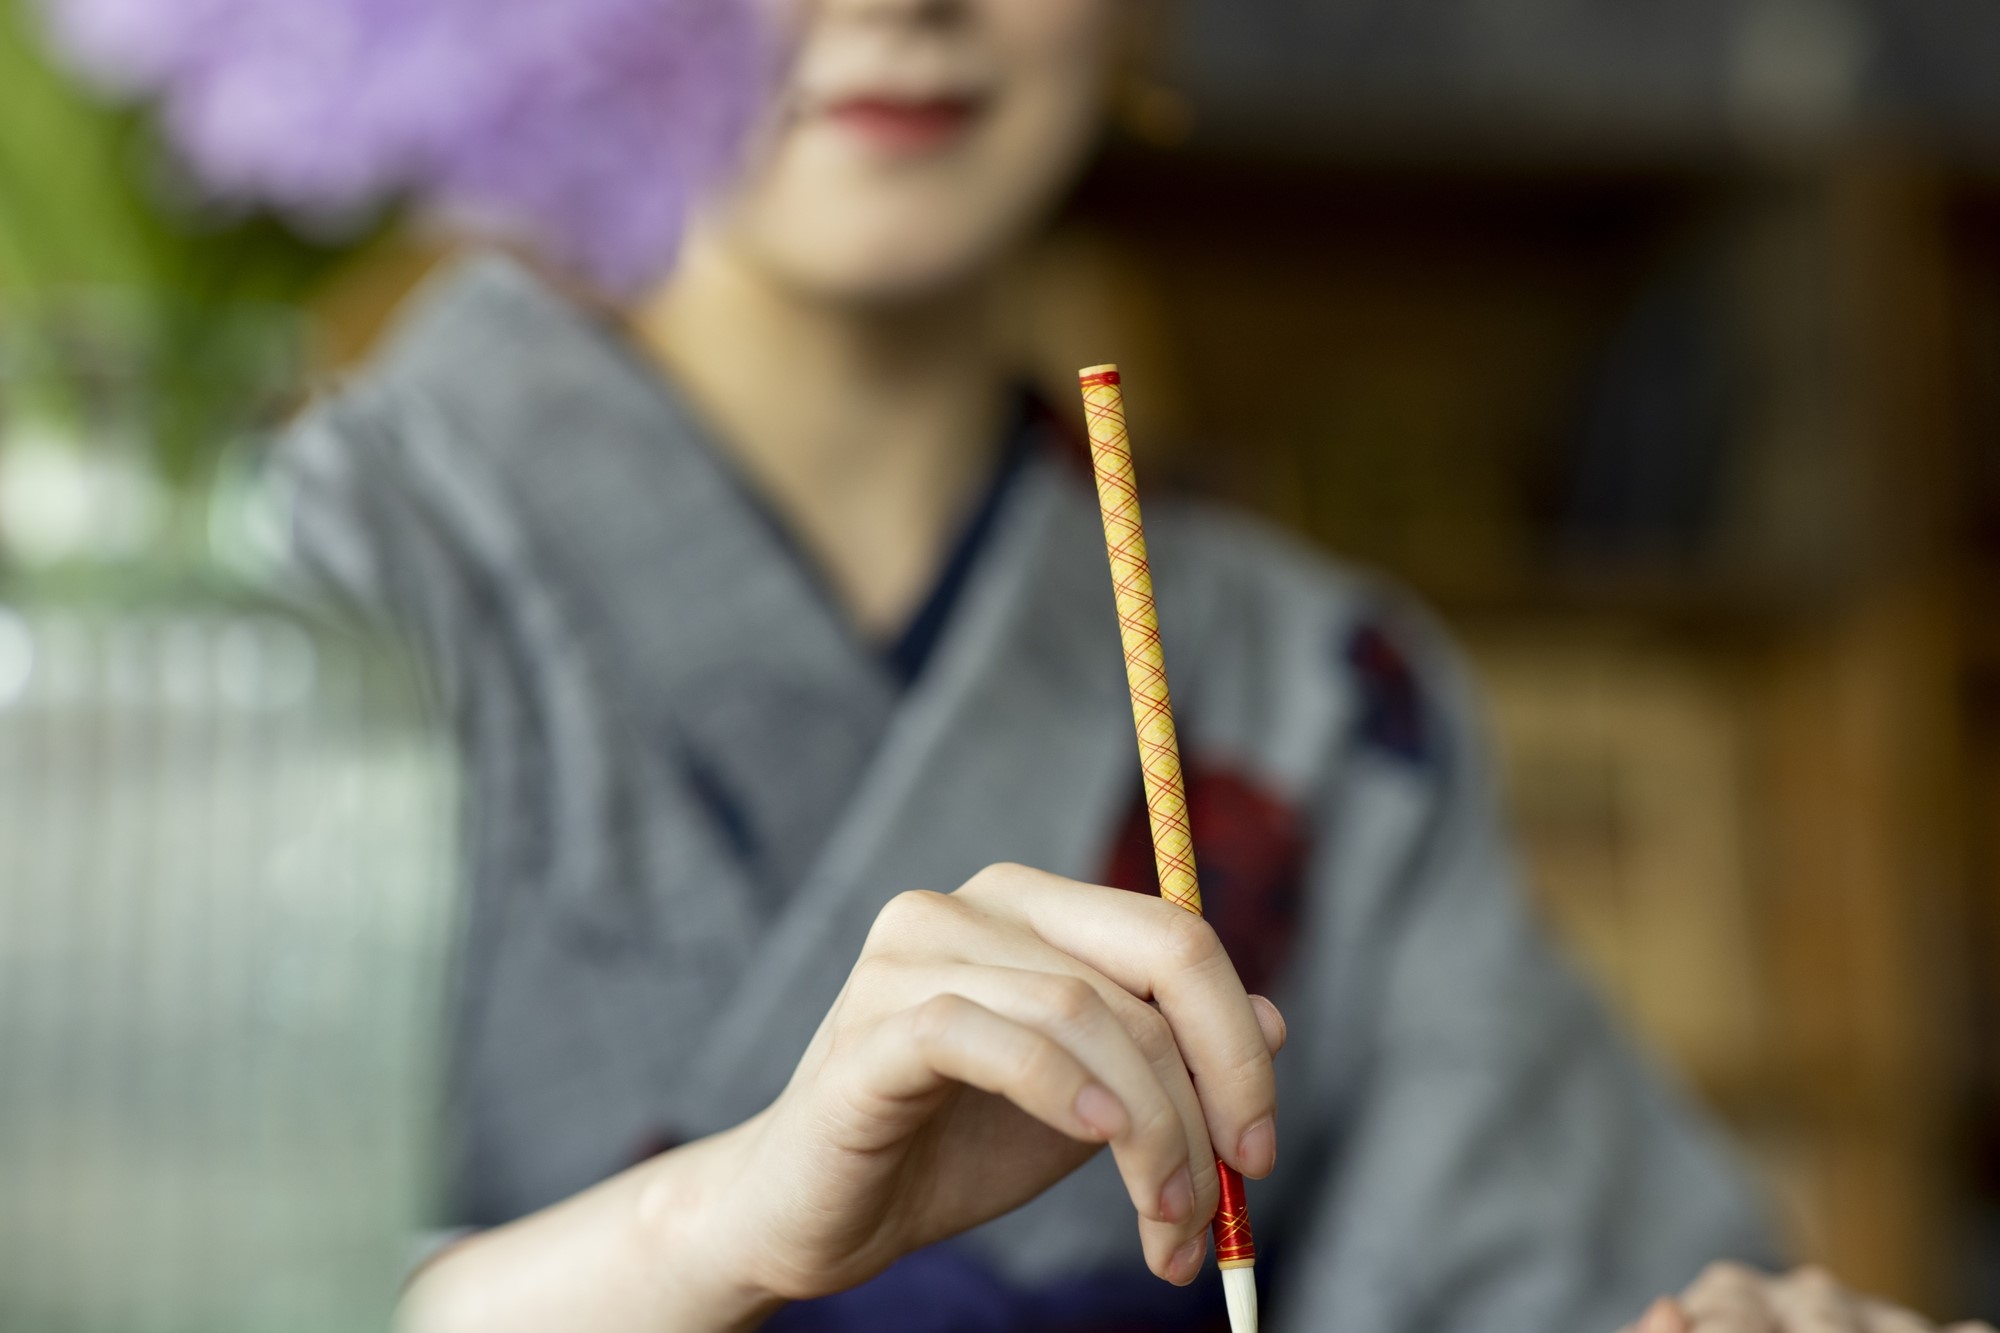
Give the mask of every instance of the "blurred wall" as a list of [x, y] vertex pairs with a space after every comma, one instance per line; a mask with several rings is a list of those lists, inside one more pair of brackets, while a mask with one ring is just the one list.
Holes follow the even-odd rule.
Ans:
[[1183, 481], [1259, 509], [1335, 552], [1388, 570], [1433, 600], [1481, 665], [1517, 825], [1547, 918], [1622, 1012], [1738, 1131], [1801, 1254], [1936, 1313], [2000, 1315], [2000, 567], [2000, 11], [1980, 5], [1815, 2], [1420, 6], [1304, 0], [1276, 6], [1185, 5], [1176, 57], [1030, 270], [1027, 350], [1054, 395], [1077, 364], [1125, 361], [1136, 437]]

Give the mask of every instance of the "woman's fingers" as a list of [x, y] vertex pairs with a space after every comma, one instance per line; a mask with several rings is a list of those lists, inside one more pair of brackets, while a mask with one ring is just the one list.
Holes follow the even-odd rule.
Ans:
[[1932, 1323], [1906, 1310], [1871, 1301], [1863, 1304], [1863, 1328], [1869, 1333], [1936, 1333], [1936, 1328]]
[[[921, 1116], [951, 1091], [952, 1084], [964, 1084], [1004, 1098], [1051, 1129], [1083, 1142], [1105, 1143], [1127, 1132], [1130, 1119], [1124, 1106], [1073, 1054], [1047, 1035], [1006, 1018], [960, 995], [938, 994], [879, 1023], [868, 1036], [852, 1069], [860, 1099], [892, 1122], [905, 1107]], [[889, 1123], [884, 1129], [893, 1137], [904, 1127]]]
[[1252, 994], [1249, 998], [1268, 1050], [1273, 1057], [1284, 1048], [1288, 1038], [1288, 1025], [1275, 1004], [1264, 996]]
[[1154, 1000], [1170, 1025], [1200, 1098], [1210, 1137], [1221, 1157], [1253, 1179], [1268, 1175], [1276, 1161], [1275, 1083], [1265, 1027], [1212, 929], [1199, 918], [1157, 898], [1072, 881], [1022, 867], [999, 866], [974, 877], [959, 894], [988, 913], [1018, 921], [1058, 953], [1071, 957], [1141, 1000]]
[[1862, 1302], [1863, 1328], [1869, 1333], [1936, 1333], [1934, 1325], [1906, 1310], [1871, 1300]]
[[[1181, 1283], [1192, 1281], [1201, 1269], [1208, 1224], [1221, 1200], [1215, 1165], [1216, 1153], [1208, 1135], [1206, 1114], [1170, 1024], [1158, 1009], [1141, 1001], [1105, 979], [1082, 969], [1083, 977], [1104, 1006], [1106, 1015], [1126, 1036], [1146, 1062], [1177, 1112], [1185, 1160], [1167, 1187], [1167, 1207], [1157, 1211], [1140, 1210], [1139, 1229], [1150, 1266], [1160, 1275]], [[1081, 968], [1073, 959], [1061, 958], [1063, 965]]]
[[[1137, 1214], [1150, 1265], [1163, 1276], [1170, 1276], [1175, 1255], [1204, 1230], [1216, 1204], [1212, 1151], [1205, 1134], [1200, 1105], [1163, 1018], [1121, 991], [1109, 997], [1084, 978], [1069, 974], [949, 962], [939, 963], [886, 956], [874, 958], [857, 969], [857, 993], [870, 1011], [917, 1008], [939, 993], [959, 996], [1062, 1045], [1119, 1104], [1126, 1115], [1121, 1129], [1107, 1137]], [[1113, 998], [1138, 1012], [1121, 1014], [1114, 1009]]]
[[1768, 1301], [1779, 1320], [1779, 1326], [1789, 1333], [1868, 1333], [1863, 1312], [1853, 1297], [1823, 1269], [1806, 1266], [1767, 1283]]
[[[1213, 1163], [1218, 1156], [1252, 1177], [1269, 1174], [1276, 1156], [1275, 1093], [1270, 1057], [1285, 1041], [1285, 1020], [1267, 999], [1248, 997], [1211, 929], [1199, 919], [1157, 899], [1081, 884], [1017, 867], [995, 867], [954, 895], [904, 894], [879, 916], [866, 953], [877, 969], [903, 965], [913, 976], [957, 962], [980, 973], [958, 976], [947, 986], [1062, 1042], [1122, 1099], [1133, 1118], [1130, 1144], [1114, 1140], [1113, 1150], [1140, 1218], [1141, 1237], [1152, 1269], [1175, 1281], [1191, 1280], [1202, 1265], [1205, 1229], [1220, 1196]], [[1142, 1142], [1142, 1130], [1164, 1139], [1147, 1100], [1154, 1085], [1172, 1106], [1182, 1137], [1181, 1156], [1163, 1182], [1158, 1174], [1167, 1152], [1156, 1142]], [[1118, 1027], [1152, 1070], [1150, 1084], [1090, 1053], [1126, 1046], [1106, 1036]], [[1064, 979], [1088, 983], [1116, 1025], [1097, 1012], [1085, 1023], [1083, 993]], [[920, 990], [937, 979], [891, 985], [878, 974], [873, 989]], [[1009, 970], [1049, 978], [1033, 984], [994, 975]]]
[[1692, 1320], [1697, 1333], [1782, 1333], [1766, 1298], [1764, 1276], [1743, 1265], [1719, 1261], [1708, 1266], [1682, 1297], [1680, 1303]]
[[[1736, 1263], [1713, 1263], [1682, 1297], [1681, 1303], [1693, 1318], [1693, 1333], [1936, 1333], [1933, 1324], [1906, 1310], [1854, 1294], [1823, 1269], [1808, 1266], [1774, 1277]], [[1994, 1333], [1987, 1326], [1975, 1323], [1949, 1326], [1943, 1333]], [[1652, 1333], [1644, 1320], [1627, 1333]]]

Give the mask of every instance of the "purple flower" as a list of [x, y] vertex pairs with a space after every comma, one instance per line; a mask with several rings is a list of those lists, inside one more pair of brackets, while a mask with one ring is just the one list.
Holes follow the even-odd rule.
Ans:
[[728, 174], [765, 93], [771, 64], [757, 0], [41, 0], [58, 45], [81, 71], [114, 93], [157, 100], [166, 131], [201, 183], [224, 199], [264, 204], [306, 221], [348, 218], [382, 201], [405, 198], [504, 227], [614, 290], [631, 291], [660, 274], [672, 259], [693, 196]]

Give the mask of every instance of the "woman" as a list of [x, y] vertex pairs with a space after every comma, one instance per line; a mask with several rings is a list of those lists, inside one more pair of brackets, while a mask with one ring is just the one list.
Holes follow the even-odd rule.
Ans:
[[[292, 447], [301, 552], [331, 579], [402, 620], [431, 655], [469, 758], [471, 886], [451, 1069], [450, 1241], [411, 1282], [404, 1309], [411, 1330], [1214, 1327], [1221, 1302], [1202, 1269], [1217, 1155], [1267, 1185], [1252, 1197], [1280, 1328], [1612, 1330], [1711, 1260], [1769, 1254], [1746, 1194], [1701, 1127], [1631, 1059], [1523, 917], [1453, 660], [1432, 629], [1388, 594], [1233, 518], [1159, 503], [1148, 515], [1214, 930], [1142, 893], [1149, 875], [1118, 649], [1093, 501], [1049, 415], [1023, 399], [994, 324], [1002, 263], [1081, 162], [1130, 21], [1121, 0], [826, 0], [801, 10], [795, 62], [754, 165], [697, 223], [672, 279], [613, 329], [497, 260], [464, 269], [425, 298], [374, 369], [304, 426]], [[1703, 1328], [1767, 1328], [1757, 1310], [1811, 1285], [1720, 1269], [1688, 1298]], [[1863, 1327], [1864, 1307], [1818, 1282], [1825, 1320], [1784, 1327]]]

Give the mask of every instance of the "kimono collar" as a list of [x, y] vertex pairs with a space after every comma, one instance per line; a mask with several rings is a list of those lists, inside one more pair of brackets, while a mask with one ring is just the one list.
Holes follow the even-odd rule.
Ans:
[[626, 341], [512, 261], [482, 256], [439, 281], [389, 348], [383, 378], [428, 398], [466, 449], [465, 466], [483, 469], [539, 561], [562, 581], [582, 633], [612, 635], [663, 689], [741, 665], [745, 649], [839, 670], [843, 684], [886, 695], [890, 682], [824, 596], [779, 529], [747, 494], [692, 411]]
[[[737, 471], [668, 379], [616, 330], [592, 318], [513, 260], [481, 255], [438, 279], [396, 336], [385, 359], [386, 378], [417, 388], [450, 418], [500, 480], [508, 506], [576, 568], [621, 589], [635, 561], [707, 574], [686, 581], [710, 615], [800, 649], [833, 650], [839, 657], [871, 656], [888, 684], [908, 685], [926, 662], [1025, 462], [1045, 445], [1034, 438], [1048, 430], [1047, 412], [1024, 392], [1014, 406], [998, 470], [966, 522], [933, 590], [900, 636], [872, 644], [851, 627], [813, 563]], [[710, 646], [709, 659], [736, 658], [743, 636], [674, 614], [670, 636], [686, 647]], [[762, 612], [762, 625], [746, 626], [738, 612]], [[730, 605], [709, 594], [725, 587], [739, 600]], [[758, 588], [732, 587], [748, 573]]]
[[990, 528], [942, 625], [918, 626], [934, 639], [922, 676], [909, 683], [879, 646], [861, 639], [668, 382], [620, 337], [510, 261], [488, 258], [465, 263], [419, 300], [380, 365], [384, 387], [439, 423], [457, 472], [516, 554], [496, 596], [531, 580], [555, 607], [578, 655], [588, 659], [609, 724], [686, 773], [693, 802], [706, 805], [726, 841], [750, 833], [744, 852], [769, 908], [809, 881], [879, 769], [896, 766], [904, 712], [929, 713], [926, 696], [976, 693], [975, 679], [1010, 672], [1057, 695], [1087, 680], [1097, 699], [1120, 689], [1115, 629], [1086, 486], [1048, 448], [1026, 447], [1016, 475], [980, 523]]

